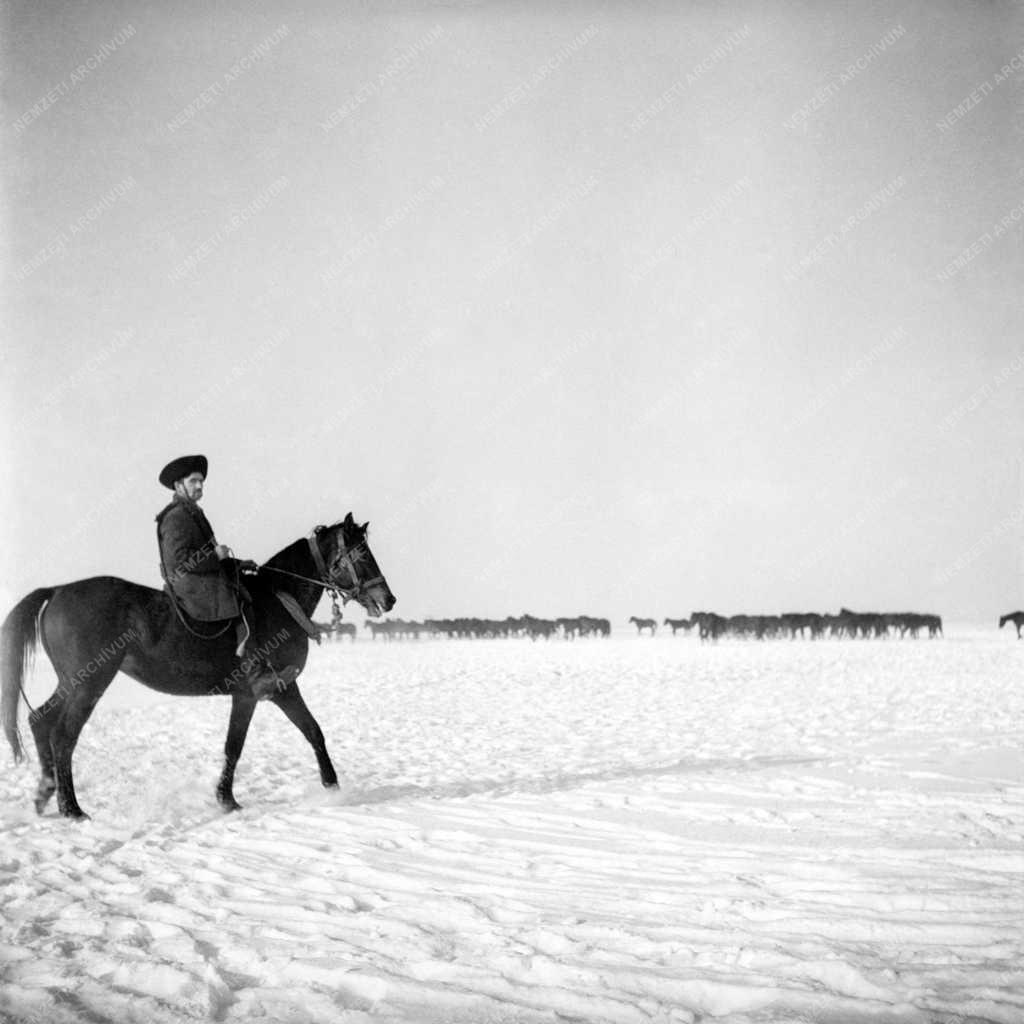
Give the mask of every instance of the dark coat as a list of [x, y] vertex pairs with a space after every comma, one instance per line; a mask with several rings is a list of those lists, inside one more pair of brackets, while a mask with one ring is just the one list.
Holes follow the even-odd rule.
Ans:
[[166, 583], [189, 616], [200, 621], [213, 621], [232, 618], [241, 614], [236, 591], [216, 553], [213, 530], [198, 504], [176, 494], [173, 500], [156, 517], [162, 572]]

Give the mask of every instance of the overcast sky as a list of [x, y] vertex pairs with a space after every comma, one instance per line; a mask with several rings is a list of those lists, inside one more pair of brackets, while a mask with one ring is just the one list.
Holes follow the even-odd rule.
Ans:
[[211, 461], [204, 507], [221, 541], [257, 561], [347, 512], [371, 523], [371, 544], [398, 600], [394, 615], [688, 615], [691, 611], [918, 610], [985, 622], [1024, 603], [1024, 338], [1022, 334], [1024, 23], [1018, 3], [985, 3], [485, 3], [62, 3], [37, 1], [4, 5], [4, 506], [0, 589], [6, 606], [34, 587], [104, 573], [158, 586], [154, 516], [168, 498], [156, 474], [175, 455], [203, 451]]

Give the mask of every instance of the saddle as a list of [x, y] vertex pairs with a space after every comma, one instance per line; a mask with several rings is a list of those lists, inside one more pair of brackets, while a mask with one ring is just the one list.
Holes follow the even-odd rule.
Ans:
[[253, 608], [252, 599], [246, 588], [239, 583], [236, 589], [240, 614], [229, 618], [212, 620], [198, 617], [191, 613], [180, 595], [176, 594], [170, 583], [165, 577], [163, 590], [175, 615], [187, 632], [198, 639], [211, 640], [221, 638], [234, 624], [237, 638], [236, 656], [242, 657], [246, 644], [252, 635]]
[[[241, 581], [236, 562], [234, 578], [228, 582], [236, 595], [240, 614], [226, 619], [202, 620], [190, 615], [180, 596], [174, 592], [161, 564], [161, 574], [164, 578], [164, 589], [174, 614], [189, 633], [197, 638], [211, 640], [220, 638], [234, 625], [236, 642], [235, 655], [240, 660], [244, 681], [253, 695], [260, 699], [268, 699], [285, 690], [297, 677], [299, 670], [295, 665], [285, 665], [279, 671], [264, 651], [255, 646], [254, 627], [255, 620], [252, 596]], [[285, 591], [275, 590], [274, 594], [288, 613], [305, 632], [319, 644], [321, 640], [320, 632], [305, 614], [295, 598]]]

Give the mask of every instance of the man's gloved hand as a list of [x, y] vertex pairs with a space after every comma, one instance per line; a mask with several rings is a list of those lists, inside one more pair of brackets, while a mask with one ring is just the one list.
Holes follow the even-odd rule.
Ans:
[[239, 570], [244, 573], [250, 574], [254, 574], [258, 572], [260, 567], [259, 564], [251, 560], [239, 560]]

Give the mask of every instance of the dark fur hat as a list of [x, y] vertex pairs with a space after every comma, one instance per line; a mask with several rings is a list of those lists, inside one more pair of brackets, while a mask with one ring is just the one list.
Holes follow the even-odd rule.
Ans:
[[164, 486], [173, 490], [175, 481], [188, 476], [194, 472], [200, 472], [205, 479], [208, 469], [208, 459], [203, 455], [191, 455], [179, 457], [167, 464], [159, 474], [159, 482]]

